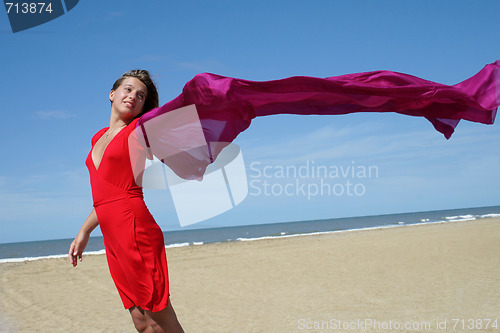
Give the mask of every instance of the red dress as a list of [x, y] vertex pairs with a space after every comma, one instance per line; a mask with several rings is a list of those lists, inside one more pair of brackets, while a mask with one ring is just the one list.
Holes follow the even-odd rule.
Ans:
[[[142, 189], [135, 183], [129, 155], [128, 138], [131, 131], [135, 128], [137, 120], [135, 120], [115, 135], [105, 150], [99, 167], [96, 169], [92, 156], [92, 149], [86, 160], [86, 164], [89, 170], [94, 204], [95, 209], [103, 236], [107, 259], [111, 275], [126, 309], [136, 306], [156, 312], [162, 310], [167, 307], [169, 294], [168, 274], [164, 241], [162, 230], [155, 221], [145, 204]], [[92, 147], [105, 132], [109, 128], [103, 128], [92, 139]]]

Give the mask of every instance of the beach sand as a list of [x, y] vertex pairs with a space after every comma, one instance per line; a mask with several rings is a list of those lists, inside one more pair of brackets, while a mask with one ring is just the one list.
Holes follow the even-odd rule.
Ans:
[[[443, 223], [263, 240], [205, 245], [167, 249], [169, 265], [172, 303], [186, 332], [433, 332], [500, 332], [500, 217], [472, 221]], [[103, 254], [84, 257], [84, 261], [74, 268], [64, 259], [48, 259], [29, 262], [0, 264], [0, 305], [4, 323], [0, 332], [135, 332], [128, 311], [124, 310], [109, 274]], [[498, 328], [491, 327], [485, 328], [489, 319], [497, 320]]]

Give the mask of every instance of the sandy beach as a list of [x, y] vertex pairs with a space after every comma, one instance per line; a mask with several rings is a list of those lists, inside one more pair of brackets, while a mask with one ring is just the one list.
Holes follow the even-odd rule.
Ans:
[[[167, 250], [171, 289], [171, 299], [180, 321], [187, 332], [444, 332], [500, 332], [500, 217], [480, 220], [333, 233], [328, 234], [173, 248]], [[66, 258], [0, 264], [0, 310], [1, 332], [135, 332], [128, 311], [124, 310], [109, 274], [104, 255], [88, 256], [74, 269]]]

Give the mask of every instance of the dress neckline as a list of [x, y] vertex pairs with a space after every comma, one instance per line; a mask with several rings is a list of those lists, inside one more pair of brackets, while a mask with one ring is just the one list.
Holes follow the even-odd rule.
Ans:
[[111, 138], [107, 144], [104, 149], [98, 165], [97, 166], [94, 157], [94, 148], [97, 143], [103, 136], [110, 127], [103, 128], [101, 131], [104, 130], [95, 143], [92, 147], [91, 149], [90, 156], [92, 164], [93, 165], [95, 170], [98, 171], [103, 161], [103, 159], [106, 153], [106, 150], [116, 137], [117, 137], [129, 126], [127, 125], [121, 129]]

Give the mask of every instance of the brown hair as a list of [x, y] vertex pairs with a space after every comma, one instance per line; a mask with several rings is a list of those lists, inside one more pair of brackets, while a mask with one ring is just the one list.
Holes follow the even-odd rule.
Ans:
[[131, 77], [135, 78], [139, 80], [146, 86], [147, 90], [146, 98], [143, 109], [137, 117], [159, 106], [159, 99], [157, 89], [155, 84], [147, 70], [137, 70], [131, 70], [123, 74], [113, 85], [112, 90], [116, 90], [126, 78]]

